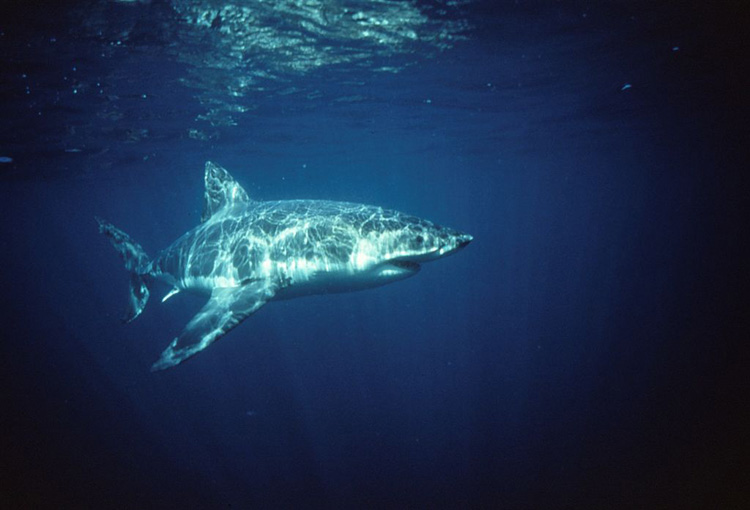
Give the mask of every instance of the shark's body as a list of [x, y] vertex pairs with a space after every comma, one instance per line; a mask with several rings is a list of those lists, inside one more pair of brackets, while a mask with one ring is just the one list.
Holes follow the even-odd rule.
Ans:
[[151, 369], [160, 370], [173, 366], [202, 350], [270, 300], [290, 298], [310, 294], [352, 291], [381, 285], [416, 274], [421, 263], [453, 253], [470, 242], [471, 236], [409, 215], [376, 207], [351, 203], [305, 200], [265, 202], [251, 200], [243, 188], [221, 167], [207, 161], [205, 176], [206, 188], [202, 223], [181, 237], [152, 260], [127, 234], [99, 219], [100, 231], [106, 235], [121, 254], [130, 273], [130, 305], [126, 321], [130, 322], [141, 313], [149, 297], [149, 285], [153, 279], [164, 281], [173, 287], [164, 300], [182, 290], [198, 291], [210, 295], [207, 303], [163, 353]]

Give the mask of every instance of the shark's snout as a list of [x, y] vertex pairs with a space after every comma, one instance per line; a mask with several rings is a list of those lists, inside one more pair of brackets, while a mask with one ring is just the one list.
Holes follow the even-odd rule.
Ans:
[[445, 256], [456, 252], [468, 245], [473, 240], [473, 236], [461, 232], [453, 231], [449, 237], [445, 239], [442, 245], [434, 254], [433, 258]]
[[457, 241], [457, 246], [458, 248], [462, 248], [466, 246], [473, 240], [473, 236], [468, 234], [462, 234], [458, 236]]

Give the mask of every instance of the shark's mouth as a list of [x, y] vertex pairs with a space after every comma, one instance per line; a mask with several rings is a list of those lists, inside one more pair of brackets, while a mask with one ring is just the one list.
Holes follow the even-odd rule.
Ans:
[[408, 260], [399, 259], [395, 259], [390, 261], [389, 260], [389, 264], [398, 268], [406, 271], [415, 272], [419, 271], [421, 267], [418, 263]]

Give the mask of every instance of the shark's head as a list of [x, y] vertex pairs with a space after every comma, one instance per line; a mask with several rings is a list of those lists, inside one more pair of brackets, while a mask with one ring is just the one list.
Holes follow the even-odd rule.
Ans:
[[421, 263], [441, 258], [456, 252], [470, 243], [474, 239], [471, 235], [435, 224], [427, 220], [398, 213], [396, 217], [384, 219], [375, 238], [369, 240], [366, 244], [370, 251], [371, 261], [375, 263], [378, 277], [387, 280], [404, 278], [418, 273]]
[[392, 241], [391, 245], [388, 251], [388, 258], [395, 261], [401, 260], [416, 263], [431, 261], [453, 253], [469, 244], [474, 239], [471, 235], [435, 224], [429, 221], [410, 216], [404, 216], [397, 227], [387, 233]]

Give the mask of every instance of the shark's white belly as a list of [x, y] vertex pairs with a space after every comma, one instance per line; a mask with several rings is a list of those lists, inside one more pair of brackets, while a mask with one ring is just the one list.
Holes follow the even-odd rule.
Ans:
[[254, 272], [256, 278], [242, 280], [237, 269], [230, 264], [223, 265], [211, 274], [194, 276], [187, 274], [179, 278], [166, 274], [156, 275], [159, 279], [180, 289], [209, 295], [215, 288], [235, 288], [260, 280], [277, 283], [279, 290], [274, 298], [279, 299], [287, 299], [307, 295], [357, 291], [380, 286], [416, 274], [418, 266], [407, 268], [394, 266], [390, 264], [373, 264], [363, 267], [349, 261], [344, 263], [327, 259], [315, 259], [311, 260], [301, 257], [292, 257], [286, 260], [278, 261], [264, 260]]

